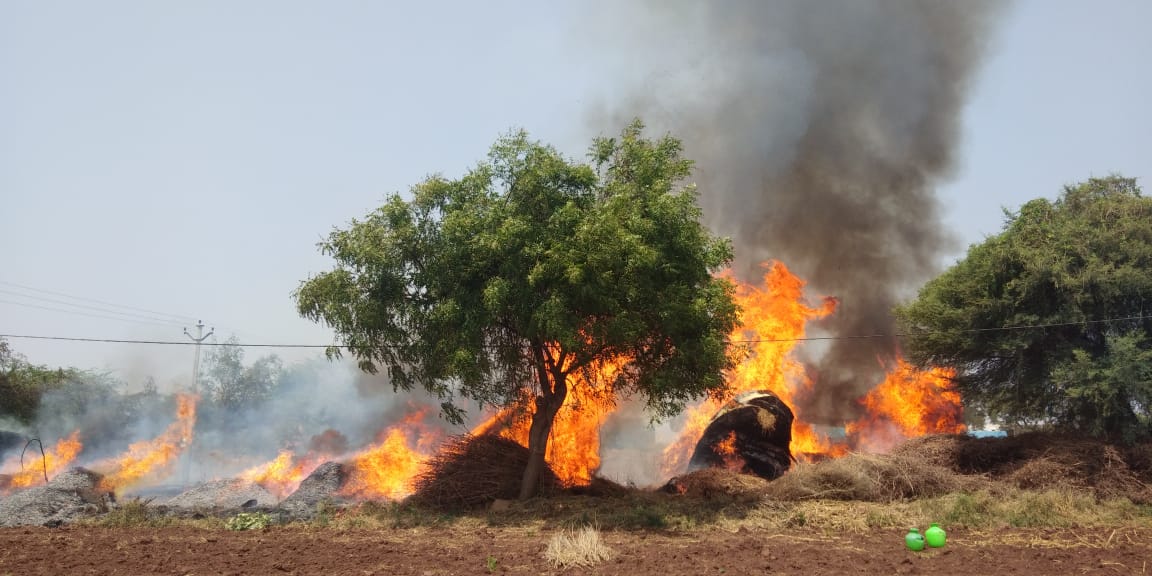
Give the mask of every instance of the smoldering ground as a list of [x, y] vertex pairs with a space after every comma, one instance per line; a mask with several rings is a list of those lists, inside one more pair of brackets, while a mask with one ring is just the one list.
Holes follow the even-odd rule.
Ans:
[[[779, 259], [809, 282], [812, 293], [839, 297], [841, 307], [818, 327], [828, 335], [893, 334], [892, 307], [936, 272], [942, 256], [958, 246], [943, 224], [936, 189], [956, 168], [963, 107], [1007, 2], [988, 0], [726, 0], [718, 3], [683, 0], [635, 0], [595, 3], [577, 33], [581, 37], [596, 29], [594, 48], [617, 56], [602, 63], [617, 85], [592, 108], [589, 125], [599, 134], [639, 116], [655, 130], [670, 132], [684, 141], [687, 155], [697, 162], [696, 179], [707, 223], [718, 233], [733, 238], [736, 256], [735, 271], [742, 280], [758, 282], [766, 259]], [[856, 399], [882, 379], [884, 362], [892, 360], [899, 342], [889, 338], [838, 340], [819, 353], [814, 365], [818, 391], [803, 411], [807, 419], [834, 424], [856, 416]]]

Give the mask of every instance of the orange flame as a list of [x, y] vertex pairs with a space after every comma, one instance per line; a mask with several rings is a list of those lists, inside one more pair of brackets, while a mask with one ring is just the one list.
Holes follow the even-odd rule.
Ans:
[[440, 432], [426, 428], [422, 422], [428, 412], [428, 408], [421, 408], [397, 424], [386, 429], [380, 435], [381, 441], [353, 457], [350, 463], [353, 469], [348, 481], [340, 491], [341, 495], [360, 498], [381, 498], [394, 500], [402, 498], [412, 493], [414, 480], [427, 458], [444, 438]]
[[[79, 438], [79, 430], [73, 432], [66, 438], [60, 439], [53, 448], [45, 450], [42, 458], [26, 459], [22, 470], [16, 472], [8, 479], [7, 488], [24, 488], [44, 483], [45, 471], [48, 477], [53, 477], [69, 465], [81, 451], [83, 446]], [[11, 457], [0, 469], [6, 469], [19, 470], [19, 457]]]
[[324, 455], [308, 454], [297, 461], [292, 451], [283, 449], [274, 460], [258, 466], [253, 467], [240, 473], [239, 477], [246, 481], [258, 484], [279, 498], [283, 498], [295, 491], [301, 482], [327, 459]]
[[111, 472], [106, 473], [100, 488], [106, 490], [119, 491], [136, 484], [145, 479], [156, 480], [161, 479], [171, 473], [171, 466], [175, 461], [191, 443], [196, 417], [196, 407], [197, 397], [180, 393], [177, 397], [177, 418], [162, 434], [152, 439], [131, 444], [125, 454], [114, 459]]
[[[554, 419], [545, 458], [562, 485], [570, 487], [589, 485], [593, 475], [601, 466], [599, 430], [615, 407], [610, 398], [599, 397], [595, 388], [595, 383], [610, 382], [627, 362], [626, 358], [601, 363], [589, 369], [596, 382], [590, 382], [588, 376], [576, 370], [570, 377], [569, 393]], [[535, 411], [535, 403], [525, 400], [519, 406], [505, 409], [472, 429], [473, 436], [496, 432], [528, 448], [531, 417]]]
[[855, 439], [857, 448], [875, 452], [886, 452], [905, 439], [933, 433], [962, 433], [967, 429], [962, 420], [961, 395], [951, 387], [955, 373], [952, 369], [936, 368], [925, 371], [918, 370], [901, 358], [897, 358], [895, 365], [888, 374], [884, 382], [869, 392], [861, 402], [868, 411], [865, 416], [847, 426], [847, 433]]
[[714, 447], [716, 453], [720, 455], [724, 462], [726, 468], [730, 470], [739, 471], [743, 470], [746, 463], [744, 459], [736, 450], [736, 436], [735, 432], [730, 432], [728, 436]]
[[[796, 418], [793, 424], [791, 450], [799, 459], [811, 454], [842, 454], [847, 448], [835, 445], [827, 438], [818, 434], [802, 420], [794, 400], [798, 391], [810, 389], [812, 385], [803, 366], [790, 355], [799, 340], [805, 336], [805, 327], [808, 320], [826, 317], [835, 310], [836, 301], [828, 297], [818, 309], [804, 304], [803, 293], [805, 282], [793, 274], [781, 262], [771, 262], [764, 273], [764, 289], [736, 281], [735, 299], [741, 310], [741, 326], [732, 333], [732, 340], [736, 342], [750, 341], [748, 357], [728, 376], [730, 397], [748, 391], [766, 389], [776, 394], [793, 412]], [[673, 475], [685, 469], [694, 447], [712, 417], [723, 405], [723, 401], [709, 398], [686, 412], [686, 422], [677, 440], [664, 450], [663, 473]], [[725, 272], [723, 276], [731, 278], [731, 272]]]

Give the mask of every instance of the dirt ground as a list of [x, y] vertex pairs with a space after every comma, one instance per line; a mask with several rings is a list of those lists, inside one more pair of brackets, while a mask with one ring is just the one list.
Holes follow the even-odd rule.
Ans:
[[738, 532], [706, 531], [689, 533], [639, 532], [604, 532], [603, 538], [616, 554], [612, 560], [591, 568], [554, 569], [542, 556], [552, 531], [520, 528], [363, 529], [351, 530], [282, 527], [252, 532], [233, 532], [185, 527], [116, 529], [74, 526], [55, 529], [29, 528], [0, 529], [0, 576], [64, 574], [183, 575], [234, 574], [428, 575], [471, 574], [623, 574], [646, 575], [756, 574], [817, 576], [839, 574], [1025, 575], [1094, 574], [1152, 574], [1152, 530], [1135, 529], [951, 531], [946, 548], [917, 553], [904, 550], [901, 531], [891, 530], [865, 534], [826, 535], [812, 531], [756, 532], [741, 528]]

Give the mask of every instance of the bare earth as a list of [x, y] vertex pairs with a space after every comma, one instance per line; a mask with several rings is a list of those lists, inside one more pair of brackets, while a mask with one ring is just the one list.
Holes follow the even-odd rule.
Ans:
[[602, 537], [617, 555], [611, 561], [591, 568], [554, 569], [542, 556], [552, 531], [521, 528], [356, 529], [352, 530], [282, 527], [253, 532], [233, 532], [185, 527], [116, 529], [76, 526], [59, 528], [0, 528], [0, 576], [64, 574], [75, 576], [90, 574], [159, 575], [253, 574], [414, 575], [487, 574], [493, 562], [497, 574], [625, 574], [646, 575], [757, 574], [817, 576], [839, 574], [1025, 575], [1094, 574], [1152, 574], [1152, 530], [1125, 529], [950, 531], [946, 548], [917, 553], [904, 550], [901, 531], [889, 530], [866, 534], [825, 535], [814, 531], [756, 532], [743, 529], [736, 532], [702, 531], [682, 534], [659, 532], [605, 532]]

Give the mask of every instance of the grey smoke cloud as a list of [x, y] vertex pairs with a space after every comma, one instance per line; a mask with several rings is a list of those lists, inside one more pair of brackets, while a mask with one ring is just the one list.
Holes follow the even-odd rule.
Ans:
[[[718, 233], [733, 237], [737, 259], [734, 270], [742, 279], [759, 282], [764, 259], [779, 259], [808, 282], [812, 293], [839, 297], [840, 310], [820, 325], [832, 335], [892, 333], [891, 307], [936, 272], [941, 255], [956, 244], [942, 223], [935, 189], [955, 169], [964, 103], [994, 28], [1007, 3], [989, 0], [729, 0], [709, 3], [686, 0], [636, 0], [598, 4], [590, 17], [608, 30], [599, 45], [629, 56], [618, 67], [624, 90], [593, 111], [593, 129], [603, 132], [635, 115], [683, 139], [696, 168], [706, 222]], [[835, 341], [816, 362], [817, 391], [804, 412], [809, 419], [830, 422], [853, 416], [854, 400], [881, 380], [881, 360], [891, 360], [898, 344], [892, 339]]]

